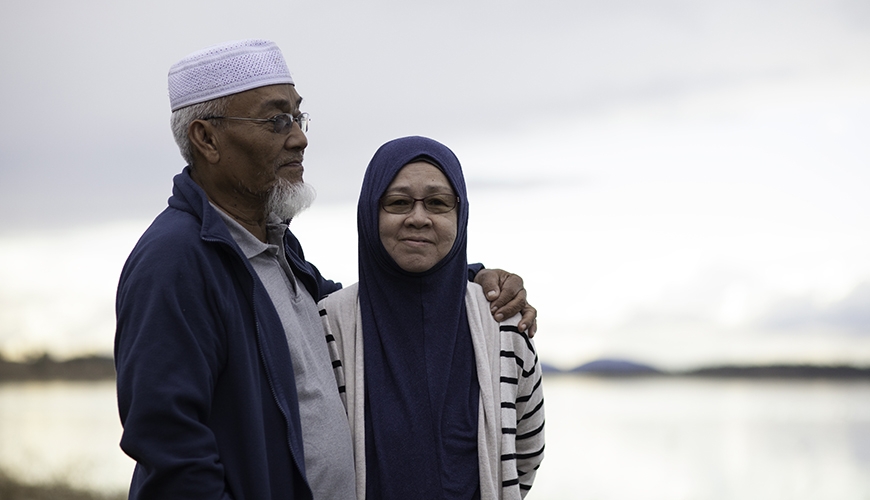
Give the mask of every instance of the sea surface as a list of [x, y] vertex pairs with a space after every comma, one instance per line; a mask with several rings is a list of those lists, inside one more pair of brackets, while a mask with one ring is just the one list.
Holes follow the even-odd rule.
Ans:
[[[558, 375], [546, 377], [547, 453], [529, 500], [561, 499], [668, 500], [733, 499], [737, 500], [870, 499], [870, 381], [775, 380], [676, 378], [609, 379]], [[30, 482], [57, 480], [104, 492], [125, 491], [134, 464], [118, 448], [121, 430], [117, 415], [113, 382], [0, 383], [0, 467], [8, 474]]]

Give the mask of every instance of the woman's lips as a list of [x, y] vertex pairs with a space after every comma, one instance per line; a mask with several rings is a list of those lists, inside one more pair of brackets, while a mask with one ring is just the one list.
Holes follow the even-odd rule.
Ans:
[[404, 238], [400, 238], [400, 241], [403, 243], [413, 247], [420, 247], [433, 244], [433, 242], [428, 239], [424, 238], [414, 237], [406, 237]]

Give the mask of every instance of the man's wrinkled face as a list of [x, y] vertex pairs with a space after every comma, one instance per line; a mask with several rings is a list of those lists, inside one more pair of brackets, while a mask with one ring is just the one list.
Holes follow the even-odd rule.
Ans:
[[[272, 124], [268, 123], [234, 120], [225, 120], [218, 132], [221, 145], [221, 167], [224, 171], [224, 182], [229, 183], [226, 187], [246, 197], [251, 197], [262, 202], [267, 200], [280, 179], [299, 184], [303, 179], [303, 161], [304, 151], [307, 146], [307, 138], [298, 125], [294, 124], [287, 133], [276, 133]], [[257, 88], [234, 95], [228, 105], [226, 116], [262, 119], [268, 119], [282, 113], [299, 114], [302, 99], [293, 85], [283, 84]]]

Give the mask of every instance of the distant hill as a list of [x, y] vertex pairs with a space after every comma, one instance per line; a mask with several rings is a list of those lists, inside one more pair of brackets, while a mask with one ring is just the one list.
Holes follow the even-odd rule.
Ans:
[[652, 366], [632, 361], [621, 359], [610, 359], [606, 358], [592, 361], [576, 367], [568, 369], [562, 369], [541, 361], [542, 372], [550, 374], [581, 375], [606, 376], [624, 376], [647, 375], [660, 375], [664, 373]]
[[541, 366], [542, 373], [552, 373], [554, 374], [563, 373], [565, 372], [561, 369], [549, 364], [544, 362], [540, 362], [540, 368]]
[[651, 366], [627, 360], [617, 359], [598, 359], [574, 368], [569, 371], [571, 373], [609, 375], [648, 375], [661, 374], [661, 371]]

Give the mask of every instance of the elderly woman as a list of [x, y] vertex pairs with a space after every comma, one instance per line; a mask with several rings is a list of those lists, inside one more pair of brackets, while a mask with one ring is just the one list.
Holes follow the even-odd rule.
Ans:
[[358, 206], [359, 256], [359, 283], [331, 295], [319, 303], [340, 391], [344, 397], [353, 436], [359, 499], [522, 498], [531, 487], [544, 450], [544, 418], [540, 368], [532, 341], [516, 327], [519, 316], [499, 323], [490, 316], [490, 307], [479, 286], [468, 282], [466, 255], [468, 208], [465, 183], [459, 161], [446, 146], [424, 137], [407, 137], [388, 142], [376, 152], [366, 172]]

